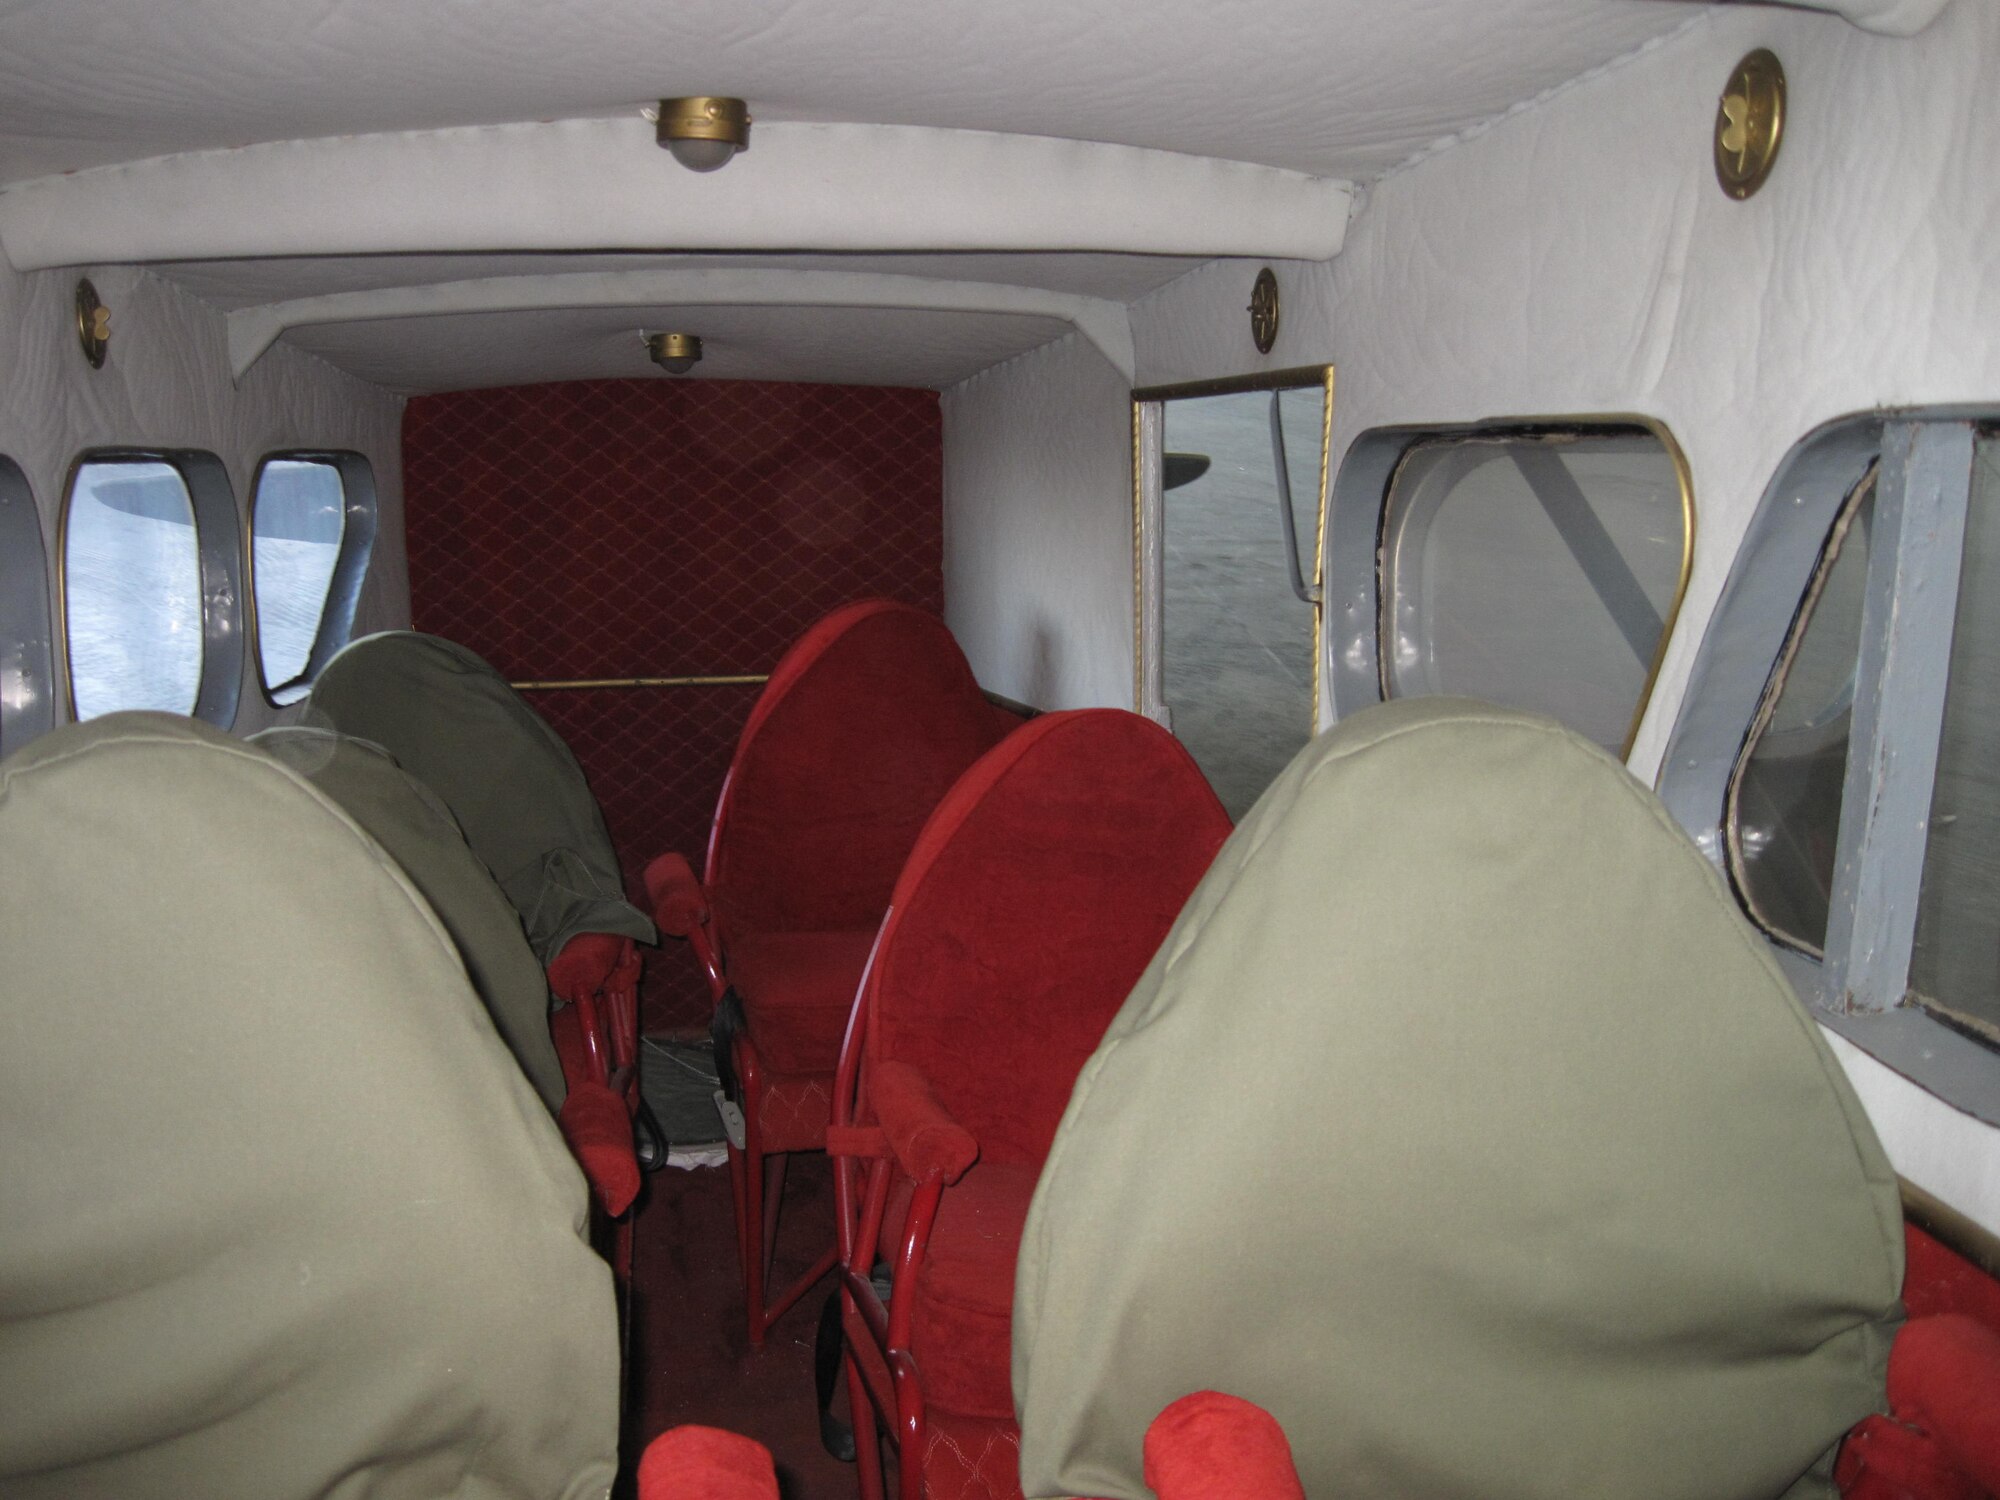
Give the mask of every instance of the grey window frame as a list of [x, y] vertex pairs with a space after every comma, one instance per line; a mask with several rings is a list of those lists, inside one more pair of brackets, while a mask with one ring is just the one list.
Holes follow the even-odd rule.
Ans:
[[1766, 936], [1773, 955], [1802, 998], [1825, 1025], [1946, 1102], [1988, 1124], [2000, 1124], [2000, 1055], [1904, 1002], [1915, 931], [1932, 792], [1939, 750], [1977, 431], [2000, 419], [2000, 408], [1956, 406], [1841, 417], [1805, 435], [1780, 464], [1749, 526], [1702, 642], [1662, 764], [1658, 790], [1670, 811], [1717, 865], [1723, 867], [1727, 787], [1838, 513], [1872, 464], [1879, 460], [1849, 741], [1823, 959]]
[[233, 726], [240, 704], [244, 667], [245, 635], [243, 527], [225, 465], [215, 454], [200, 450], [121, 446], [86, 449], [73, 459], [66, 480], [58, 527], [56, 579], [61, 637], [62, 676], [65, 719], [76, 718], [67, 593], [69, 524], [78, 475], [85, 465], [95, 463], [144, 462], [164, 464], [176, 470], [188, 492], [195, 526], [202, 607], [203, 658], [193, 717], [225, 729]]
[[[350, 450], [288, 449], [265, 453], [257, 463], [245, 512], [241, 542], [249, 623], [249, 650], [260, 692], [269, 706], [284, 707], [273, 694], [296, 683], [310, 685], [330, 658], [349, 642], [378, 531], [378, 496], [371, 464], [364, 455]], [[265, 467], [278, 460], [327, 464], [337, 471], [342, 487], [344, 519], [341, 542], [316, 634], [303, 671], [288, 682], [273, 684], [266, 681], [257, 614], [255, 584], [255, 518]]]
[[[1369, 429], [1351, 443], [1333, 483], [1329, 521], [1334, 542], [1327, 559], [1326, 598], [1332, 628], [1327, 641], [1326, 675], [1336, 719], [1386, 700], [1387, 674], [1380, 647], [1383, 572], [1393, 486], [1406, 458], [1420, 447], [1448, 441], [1573, 433], [1608, 436], [1642, 430], [1663, 444], [1679, 478], [1683, 509], [1683, 547], [1680, 573], [1626, 735], [1622, 753], [1627, 756], [1650, 702], [1688, 587], [1698, 521], [1691, 472], [1678, 441], [1664, 422], [1628, 412], [1599, 414], [1497, 418], [1462, 424], [1414, 424]], [[1373, 544], [1362, 548], [1353, 539], [1366, 536]]]
[[53, 617], [50, 610], [51, 592], [43, 530], [29, 481], [16, 463], [0, 455], [0, 756], [9, 753], [53, 727], [56, 717]]

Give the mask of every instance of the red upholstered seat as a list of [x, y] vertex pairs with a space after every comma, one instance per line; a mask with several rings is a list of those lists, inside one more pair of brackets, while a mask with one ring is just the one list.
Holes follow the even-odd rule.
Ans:
[[776, 1215], [778, 1174], [765, 1181], [766, 1156], [824, 1147], [833, 1072], [863, 966], [903, 861], [932, 810], [963, 771], [1021, 720], [986, 701], [949, 630], [934, 616], [885, 600], [846, 605], [811, 628], [777, 664], [743, 731], [718, 803], [703, 877], [698, 883], [678, 856], [662, 856], [646, 876], [661, 929], [692, 940], [720, 1007], [733, 988], [744, 1023], [730, 1044], [745, 1118], [744, 1144], [730, 1156], [751, 1339], [760, 1343], [770, 1322], [834, 1264], [832, 1247], [809, 1275], [766, 1305], [763, 1281]]
[[872, 927], [850, 931], [750, 932], [732, 943], [729, 974], [740, 995], [750, 1036], [767, 1068], [780, 1073], [832, 1075], [875, 931]]
[[[1227, 817], [1185, 750], [1158, 725], [1118, 710], [1049, 714], [1018, 730], [966, 772], [933, 813], [898, 880], [843, 1052], [833, 1100], [851, 1390], [860, 1431], [880, 1413], [898, 1437], [903, 1497], [1003, 1496], [1018, 1492], [1009, 1349], [1015, 1258], [1036, 1181], [1078, 1073], [1230, 830]], [[876, 1253], [889, 1253], [895, 1290], [885, 1309], [869, 1281]], [[864, 1497], [881, 1490], [875, 1443], [858, 1443]]]
[[1023, 1226], [1038, 1172], [1034, 1167], [1002, 1163], [980, 1163], [944, 1194], [914, 1289], [911, 1342], [931, 1402], [961, 1414], [1011, 1421], [1012, 1417], [1010, 1331], [1015, 1265]]

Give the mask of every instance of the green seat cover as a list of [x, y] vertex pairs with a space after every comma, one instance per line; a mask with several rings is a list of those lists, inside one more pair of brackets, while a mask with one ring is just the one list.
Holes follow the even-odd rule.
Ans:
[[398, 864], [336, 803], [268, 754], [186, 719], [118, 713], [52, 732], [0, 764], [0, 1220], [0, 1492], [13, 1500], [551, 1500], [605, 1496], [615, 1471], [619, 1406], [618, 1335], [610, 1272], [585, 1241], [586, 1187], [557, 1130], [474, 994], [451, 938]]
[[1227, 843], [1080, 1077], [1034, 1199], [1019, 1259], [1012, 1348], [1025, 1494], [1141, 1497], [1141, 1439], [1151, 1416], [1183, 1393], [1211, 1387], [1266, 1405], [1291, 1435], [1307, 1494], [1343, 1498], [1747, 1500], [1831, 1492], [1826, 1457], [1847, 1427], [1883, 1403], [1887, 1350], [1901, 1315], [1902, 1250], [1896, 1179], [1835, 1058], [1714, 871], [1643, 786], [1594, 746], [1544, 718], [1428, 697], [1361, 712], [1305, 748]]
[[549, 994], [546, 974], [526, 940], [520, 916], [467, 844], [448, 808], [420, 782], [403, 772], [383, 748], [323, 729], [293, 726], [267, 729], [250, 740], [310, 780], [354, 818], [402, 867], [453, 937], [466, 969], [503, 1039], [552, 1113], [560, 1108], [567, 1089], [548, 1027]]
[[447, 803], [470, 845], [520, 912], [532, 947], [545, 966], [579, 932], [605, 932], [655, 942], [654, 925], [626, 901], [617, 861], [600, 809], [571, 751], [498, 672], [474, 652], [448, 641], [415, 632], [386, 632], [356, 640], [334, 656], [320, 673], [307, 700], [306, 722], [376, 743]]

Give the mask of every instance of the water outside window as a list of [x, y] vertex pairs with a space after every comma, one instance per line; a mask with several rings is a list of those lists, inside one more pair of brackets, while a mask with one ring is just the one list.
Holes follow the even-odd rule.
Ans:
[[[1194, 756], [1232, 817], [1239, 819], [1312, 734], [1314, 611], [1294, 594], [1282, 531], [1270, 420], [1272, 393], [1260, 391], [1171, 400], [1163, 404], [1166, 491], [1163, 497], [1163, 695], [1176, 733]], [[1310, 583], [1318, 528], [1324, 391], [1319, 386], [1279, 392], [1285, 455], [1303, 571]]]
[[334, 464], [311, 460], [273, 459], [262, 466], [253, 505], [252, 561], [262, 674], [276, 703], [294, 702], [310, 689], [303, 678], [327, 603], [345, 527], [345, 495], [339, 471]]
[[70, 672], [78, 720], [124, 709], [154, 709], [186, 714], [196, 705], [203, 661], [203, 623], [200, 562], [191, 497], [177, 469], [158, 461], [120, 459], [86, 462], [77, 471], [67, 517], [63, 559]]

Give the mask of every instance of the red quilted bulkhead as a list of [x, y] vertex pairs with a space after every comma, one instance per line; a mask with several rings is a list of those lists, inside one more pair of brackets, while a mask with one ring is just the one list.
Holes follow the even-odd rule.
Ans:
[[[790, 642], [826, 612], [858, 597], [883, 596], [941, 613], [941, 421], [933, 391], [664, 379], [570, 383], [450, 393], [411, 399], [403, 427], [407, 538], [414, 627], [469, 645], [514, 680], [766, 674]], [[643, 893], [638, 873], [655, 854], [678, 848], [699, 867], [720, 783], [757, 686], [537, 691], [529, 699], [574, 749], [604, 810], [632, 892]], [[647, 1029], [694, 1025], [706, 1019], [707, 998], [686, 956], [671, 945], [648, 967]]]

